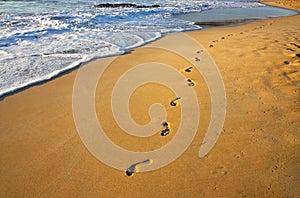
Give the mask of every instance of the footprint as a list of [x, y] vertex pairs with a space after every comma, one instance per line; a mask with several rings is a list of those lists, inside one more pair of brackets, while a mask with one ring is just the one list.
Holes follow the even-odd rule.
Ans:
[[165, 136], [169, 135], [170, 131], [169, 124], [168, 122], [164, 122], [162, 123], [163, 127], [167, 127], [165, 129], [161, 131], [161, 136]]
[[178, 101], [182, 98], [180, 97], [178, 97], [176, 98], [170, 102], [170, 105], [173, 106], [177, 106]]
[[135, 171], [132, 171], [128, 168], [126, 171], [126, 175], [128, 176], [132, 176], [134, 172]]
[[151, 162], [151, 160], [150, 159], [146, 159], [146, 160], [133, 164], [128, 168], [127, 168], [125, 172], [127, 176], [131, 176], [137, 171], [136, 168], [138, 165], [145, 164], [150, 164]]
[[290, 51], [295, 52], [295, 50], [290, 48], [286, 48], [286, 50]]
[[166, 127], [167, 128], [161, 131], [161, 136], [166, 136], [170, 134], [170, 128]]
[[169, 125], [169, 123], [168, 122], [164, 122], [161, 124], [165, 127], [168, 127]]
[[300, 48], [300, 45], [298, 45], [294, 43], [290, 43], [290, 45], [292, 45], [298, 48]]
[[188, 86], [195, 86], [195, 83], [190, 79], [188, 79], [187, 82], [188, 82]]
[[194, 67], [190, 67], [186, 69], [185, 68], [185, 72], [191, 72], [191, 71], [193, 68]]
[[293, 52], [295, 52], [296, 51], [295, 47], [298, 48], [300, 48], [300, 45], [298, 45], [295, 43], [290, 43], [288, 44], [284, 44], [287, 48], [285, 49]]

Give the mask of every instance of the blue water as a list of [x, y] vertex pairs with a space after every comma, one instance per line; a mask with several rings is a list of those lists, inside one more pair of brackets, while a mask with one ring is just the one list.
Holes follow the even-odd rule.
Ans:
[[182, 14], [178, 15], [175, 15], [176, 18], [199, 23], [204, 22], [208, 22], [225, 21], [223, 20], [230, 21], [236, 21], [240, 20], [242, 21], [259, 19], [263, 19], [276, 17], [283, 16], [290, 16], [298, 14], [298, 12], [296, 11], [281, 8], [269, 6], [260, 6], [262, 7], [240, 8], [220, 8], [212, 9], [200, 12]]
[[[65, 71], [75, 67], [94, 58], [120, 54], [126, 51], [157, 39], [170, 32], [200, 29], [202, 28], [193, 24], [195, 23], [172, 18], [173, 15], [183, 13], [199, 12], [213, 8], [248, 7], [256, 7], [262, 5], [255, 1], [243, 0], [192, 0], [194, 1], [181, 0], [107, 1], [87, 0], [33, 0], [29, 1], [0, 1], [0, 97], [8, 93], [29, 85], [52, 78]], [[95, 8], [94, 5], [101, 3], [109, 3], [133, 3], [141, 5], [150, 5], [159, 4], [160, 8], [145, 8], [141, 9], [133, 8], [113, 8], [107, 9], [101, 8]]]

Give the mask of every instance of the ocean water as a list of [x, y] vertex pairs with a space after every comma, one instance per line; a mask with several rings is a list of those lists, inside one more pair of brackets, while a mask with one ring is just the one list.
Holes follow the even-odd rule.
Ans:
[[[97, 58], [125, 53], [126, 51], [157, 39], [168, 33], [189, 30], [202, 29], [191, 22], [175, 19], [172, 15], [184, 13], [199, 12], [214, 8], [237, 7], [241, 8], [263, 6], [254, 0], [174, 0], [108, 1], [86, 0], [42, 0], [16, 1], [0, 1], [0, 97], [6, 94], [35, 83], [50, 79], [85, 62]], [[101, 3], [125, 3], [134, 3], [140, 5], [152, 5], [157, 4], [161, 6], [157, 8], [95, 8], [94, 5]]]

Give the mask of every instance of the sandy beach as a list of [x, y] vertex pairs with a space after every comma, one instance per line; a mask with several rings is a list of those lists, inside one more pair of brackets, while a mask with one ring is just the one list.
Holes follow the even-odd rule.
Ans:
[[[180, 123], [180, 108], [170, 108], [170, 100], [177, 97], [172, 91], [158, 84], [152, 83], [142, 86], [132, 94], [129, 105], [133, 119], [141, 125], [149, 122], [148, 110], [151, 104], [159, 103], [166, 107], [167, 120], [171, 125], [171, 134], [162, 138], [159, 132], [148, 138], [139, 138], [123, 133], [115, 121], [110, 106], [111, 91], [119, 77], [134, 66], [147, 62], [158, 62], [170, 65], [194, 82], [195, 86], [186, 88], [195, 90], [201, 112], [201, 117], [196, 135], [188, 149], [176, 160], [163, 168], [153, 171], [137, 173], [130, 177], [126, 176], [125, 171], [118, 170], [106, 165], [98, 160], [90, 153], [81, 140], [74, 121], [72, 105], [74, 84], [78, 70], [72, 71], [46, 83], [34, 86], [9, 96], [0, 101], [0, 197], [300, 197], [300, 93], [300, 15], [276, 18], [256, 21], [243, 25], [186, 32], [186, 34], [200, 43], [209, 53], [218, 67], [225, 86], [227, 102], [225, 122], [218, 140], [212, 150], [203, 158], [198, 158], [198, 152], [210, 122], [211, 104], [208, 88], [202, 75], [196, 71], [187, 74], [184, 70], [192, 64], [185, 59], [169, 51], [145, 46], [117, 58], [110, 65], [97, 85], [95, 100], [95, 109], [106, 135], [118, 145], [129, 150], [142, 152], [157, 149], [168, 143], [175, 135]], [[264, 3], [300, 11], [300, 0], [263, 0]], [[87, 63], [92, 66], [100, 66], [107, 63], [108, 57]], [[154, 42], [174, 42], [172, 34]], [[184, 46], [188, 51], [190, 46]]]

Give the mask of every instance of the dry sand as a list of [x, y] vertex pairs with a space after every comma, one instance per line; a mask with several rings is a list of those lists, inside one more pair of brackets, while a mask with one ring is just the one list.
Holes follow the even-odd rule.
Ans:
[[[83, 144], [76, 130], [72, 112], [72, 94], [76, 71], [71, 72], [47, 83], [29, 88], [6, 98], [0, 102], [0, 197], [255, 197], [300, 197], [300, 179], [300, 121], [299, 107], [300, 59], [300, 15], [290, 17], [262, 20], [235, 27], [188, 32], [190, 36], [198, 40], [209, 52], [216, 62], [222, 75], [226, 89], [227, 99], [227, 113], [225, 123], [218, 142], [208, 155], [202, 159], [198, 157], [199, 148], [209, 124], [211, 104], [207, 87], [199, 72], [192, 72], [189, 77], [196, 82], [195, 90], [200, 101], [201, 116], [199, 129], [195, 138], [191, 145], [181, 157], [164, 168], [155, 171], [135, 174], [128, 178], [124, 172], [105, 165], [92, 156]], [[158, 148], [169, 142], [176, 132], [180, 118], [180, 108], [170, 108], [169, 100], [177, 96], [166, 88], [156, 84], [145, 85], [133, 93], [130, 103], [132, 117], [141, 125], [149, 121], [147, 114], [149, 105], [158, 101], [167, 107], [167, 120], [171, 123], [172, 131], [169, 136], [161, 137], [159, 133], [146, 139], [133, 137], [122, 132], [115, 123], [109, 108], [109, 95], [116, 79], [125, 71], [139, 63], [150, 61], [159, 61], [171, 65], [180, 71], [190, 64], [186, 60], [167, 51], [148, 48], [138, 48], [130, 54], [121, 56], [112, 64], [98, 84], [96, 95], [96, 110], [99, 117], [104, 114], [100, 121], [108, 136], [116, 143], [125, 148], [137, 151], [145, 151]], [[300, 10], [300, 2], [296, 0], [266, 1], [271, 4]], [[101, 66], [105, 58], [88, 63]], [[170, 35], [162, 39], [171, 39]]]

